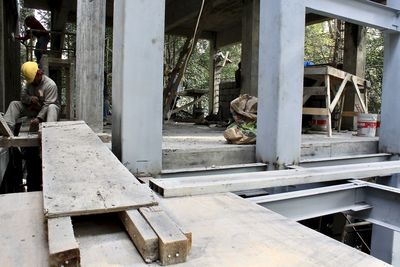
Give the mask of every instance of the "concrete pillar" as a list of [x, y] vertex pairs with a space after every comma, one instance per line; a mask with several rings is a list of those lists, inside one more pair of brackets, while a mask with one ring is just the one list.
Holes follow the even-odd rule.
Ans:
[[215, 91], [214, 90], [215, 86], [214, 88], [215, 82], [214, 84], [215, 70], [214, 56], [217, 50], [216, 45], [216, 37], [215, 37], [209, 40], [210, 51], [209, 52], [209, 114], [216, 114], [218, 111], [218, 106], [215, 110], [215, 104], [216, 98], [217, 96]]
[[299, 163], [301, 140], [302, 102], [304, 69], [303, 65], [304, 57], [305, 11], [304, 0], [282, 0], [280, 1], [260, 1], [259, 69], [258, 82], [259, 86], [258, 93], [259, 98], [258, 109], [256, 154], [258, 161], [274, 163], [275, 168], [280, 168], [285, 164], [294, 164]]
[[[344, 51], [343, 64], [343, 70], [345, 71], [363, 78], [365, 77], [366, 55], [366, 28], [361, 26], [346, 22], [345, 27]], [[359, 103], [359, 101], [356, 97], [355, 91], [351, 89], [350, 85], [345, 94], [346, 96], [345, 98], [344, 111], [355, 111], [355, 104]], [[350, 117], [344, 117], [342, 123], [342, 129], [347, 129], [352, 130], [356, 129], [356, 118]]]
[[5, 68], [4, 61], [5, 57], [4, 56], [4, 48], [5, 50], [4, 41], [4, 33], [5, 35], [4, 27], [5, 23], [4, 22], [4, 5], [3, 0], [0, 0], [0, 112], [5, 112], [7, 107], [6, 108], [5, 97], [5, 83], [4, 72]]
[[256, 96], [258, 95], [258, 72], [259, 34], [260, 12], [260, 0], [244, 0], [243, 6], [242, 21], [242, 57], [241, 61], [242, 65], [242, 70], [241, 93]]
[[104, 56], [105, 36], [106, 0], [77, 0], [77, 19], [76, 64], [76, 84], [78, 95], [78, 102], [77, 107], [78, 115], [78, 119], [83, 120], [96, 132], [101, 132], [103, 127], [103, 99], [104, 77]]
[[[400, 98], [400, 89], [399, 91], [400, 77], [398, 71], [400, 68], [400, 33], [385, 33], [384, 52], [384, 70], [382, 96], [381, 119], [381, 126], [379, 142], [379, 148], [381, 152], [400, 154], [400, 118], [398, 115], [400, 112], [400, 106], [398, 101]], [[373, 230], [371, 246], [371, 254], [376, 257], [389, 263], [396, 267], [400, 267], [400, 233], [389, 230], [385, 228], [374, 226]], [[398, 174], [390, 178], [385, 184], [395, 187], [400, 188], [400, 178]], [[388, 0], [387, 4], [400, 10], [400, 2], [397, 0]]]
[[162, 166], [162, 111], [163, 77], [164, 26], [165, 10], [165, 0], [139, 1], [119, 0], [114, 2], [113, 57], [113, 89], [112, 93], [113, 109], [112, 144], [113, 151], [133, 174], [146, 175], [150, 174], [155, 175], [160, 173]]

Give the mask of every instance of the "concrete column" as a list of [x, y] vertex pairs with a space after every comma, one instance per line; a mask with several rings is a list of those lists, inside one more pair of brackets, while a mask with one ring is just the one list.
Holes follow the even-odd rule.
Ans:
[[256, 96], [258, 95], [258, 71], [259, 35], [260, 13], [260, 0], [244, 0], [243, 6], [242, 21], [242, 72], [241, 93]]
[[160, 173], [162, 166], [162, 111], [163, 77], [164, 26], [165, 10], [165, 0], [139, 1], [119, 0], [114, 2], [113, 57], [113, 89], [112, 94], [113, 107], [112, 150], [133, 174], [145, 175], [149, 174], [156, 175]]
[[256, 154], [258, 161], [274, 163], [276, 168], [280, 168], [285, 164], [294, 164], [299, 163], [301, 140], [302, 102], [304, 69], [303, 65], [304, 57], [305, 11], [304, 0], [282, 0], [280, 1], [260, 1], [259, 69], [258, 82], [259, 86], [258, 93], [259, 98], [258, 109]]
[[[216, 95], [214, 89], [215, 82], [214, 84], [215, 71], [214, 56], [216, 52], [216, 39], [215, 37], [209, 40], [210, 51], [209, 54], [209, 114], [216, 114], [214, 109], [215, 105], [215, 101]], [[218, 111], [219, 110], [215, 111], [218, 112]]]
[[[356, 25], [351, 23], [345, 23], [345, 38], [344, 49], [343, 66], [343, 70], [345, 71], [363, 78], [365, 77], [366, 55], [366, 28], [361, 26]], [[345, 98], [344, 111], [355, 111], [355, 104], [359, 103], [359, 101], [356, 97], [355, 91], [349, 88], [345, 92], [346, 97]], [[342, 123], [342, 129], [347, 129], [352, 130], [356, 129], [356, 118], [350, 117], [344, 117]]]
[[104, 77], [104, 56], [105, 36], [106, 0], [77, 0], [77, 19], [76, 64], [76, 84], [78, 95], [78, 102], [77, 107], [78, 115], [78, 119], [83, 120], [96, 132], [101, 132], [103, 127], [102, 121], [103, 117], [103, 99]]
[[0, 0], [0, 112], [5, 112], [7, 107], [6, 106], [5, 99], [6, 101], [5, 94], [5, 83], [4, 72], [5, 68], [4, 61], [5, 57], [4, 56], [4, 48], [5, 50], [4, 41], [4, 33], [5, 35], [4, 27], [5, 23], [4, 22], [4, 7], [3, 0]]
[[[383, 82], [381, 116], [381, 126], [379, 142], [379, 148], [381, 152], [400, 154], [400, 118], [398, 115], [400, 112], [400, 106], [398, 101], [400, 98], [400, 89], [399, 91], [400, 77], [398, 71], [400, 68], [400, 33], [385, 33], [384, 69]], [[376, 257], [389, 263], [396, 267], [400, 267], [400, 233], [389, 230], [385, 228], [374, 226], [373, 231], [371, 245], [371, 254]], [[400, 188], [400, 179], [399, 175], [395, 175], [385, 182], [387, 185]], [[400, 10], [400, 2], [397, 0], [388, 0], [386, 3]]]

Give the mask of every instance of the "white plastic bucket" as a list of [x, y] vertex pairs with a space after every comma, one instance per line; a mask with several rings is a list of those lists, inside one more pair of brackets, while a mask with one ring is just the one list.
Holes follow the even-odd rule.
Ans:
[[327, 131], [328, 127], [328, 116], [318, 115], [313, 115], [312, 117], [311, 126], [313, 130], [320, 131]]
[[376, 132], [376, 136], [379, 136], [380, 132], [381, 119], [381, 115], [379, 113], [377, 116], [377, 125]]
[[360, 136], [373, 137], [376, 135], [377, 121], [378, 115], [376, 114], [359, 114], [357, 117], [357, 130], [358, 128], [357, 135]]

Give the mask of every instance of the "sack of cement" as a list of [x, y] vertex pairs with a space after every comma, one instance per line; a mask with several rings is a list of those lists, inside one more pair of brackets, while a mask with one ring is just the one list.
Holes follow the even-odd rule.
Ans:
[[233, 116], [235, 122], [228, 126], [224, 133], [224, 137], [229, 143], [238, 144], [254, 144], [256, 141], [256, 132], [257, 110], [257, 98], [246, 94], [240, 96], [231, 102], [231, 107], [230, 109]]

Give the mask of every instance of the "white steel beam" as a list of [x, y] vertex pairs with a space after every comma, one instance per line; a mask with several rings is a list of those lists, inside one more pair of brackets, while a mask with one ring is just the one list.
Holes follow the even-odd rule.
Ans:
[[135, 174], [145, 175], [149, 174], [156, 175], [161, 172], [162, 156], [162, 106], [163, 72], [164, 29], [165, 7], [165, 0], [139, 1], [118, 0], [114, 2], [113, 76], [113, 113], [112, 144], [113, 151], [131, 172]]
[[352, 183], [348, 184], [327, 187], [273, 195], [250, 198], [248, 200], [274, 211], [286, 217], [296, 220], [302, 220], [335, 213], [342, 212], [350, 213], [353, 216], [396, 231], [400, 231], [400, 212], [396, 212], [400, 209], [400, 190], [389, 187], [356, 180]]
[[334, 18], [338, 18], [356, 24], [376, 28], [382, 30], [387, 30], [396, 32], [400, 32], [400, 21], [399, 14], [400, 10], [391, 6], [387, 6], [366, 0], [304, 0], [307, 9], [307, 13], [313, 13]]
[[282, 0], [280, 1], [260, 1], [260, 23], [259, 46], [258, 97], [259, 97], [258, 110], [256, 156], [259, 162], [269, 163], [276, 168], [281, 168], [285, 165], [298, 164], [300, 157], [302, 109], [304, 59], [305, 11], [304, 0]]

